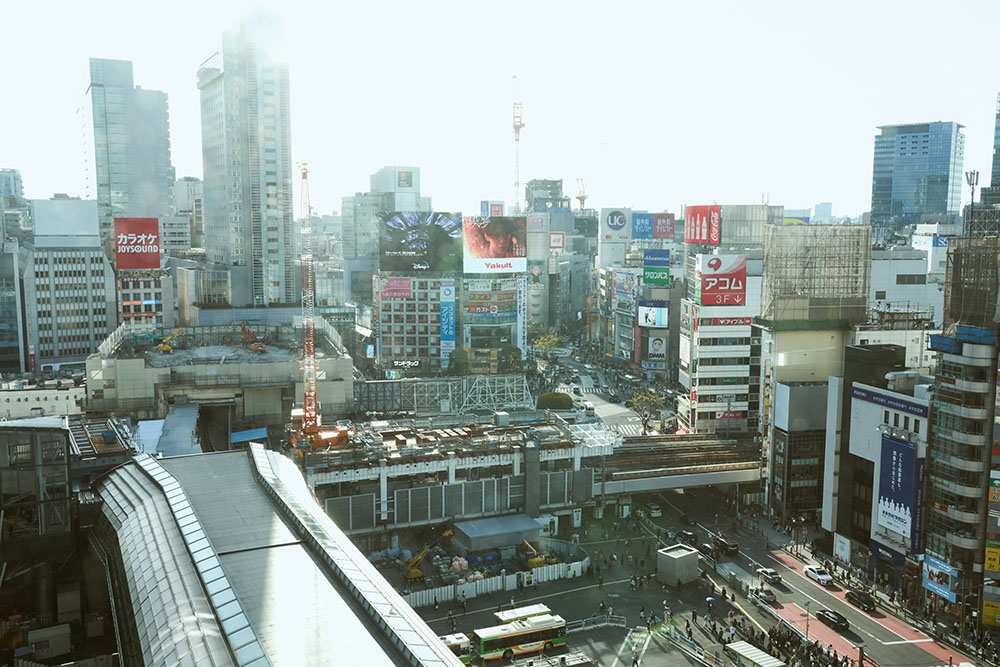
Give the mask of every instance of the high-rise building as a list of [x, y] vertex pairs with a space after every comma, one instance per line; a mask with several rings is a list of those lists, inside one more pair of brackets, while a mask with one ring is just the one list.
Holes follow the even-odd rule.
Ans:
[[168, 102], [167, 93], [134, 86], [131, 61], [90, 58], [90, 83], [87, 90], [87, 100], [78, 111], [84, 135], [85, 175], [84, 190], [86, 198], [97, 200], [101, 238], [108, 248], [113, 234], [113, 219], [117, 217], [160, 217], [172, 213], [175, 173], [171, 163]]
[[963, 171], [965, 136], [962, 131], [963, 126], [955, 122], [939, 122], [879, 126], [880, 134], [875, 137], [871, 212], [871, 226], [896, 229], [921, 221], [922, 216], [959, 215]]
[[828, 202], [824, 202], [814, 205], [813, 209], [812, 223], [826, 223], [831, 221], [833, 216], [832, 213], [832, 203]]
[[23, 199], [23, 188], [20, 170], [14, 169], [0, 169], [0, 211], [8, 207], [17, 206]]
[[198, 71], [198, 85], [201, 97], [205, 249], [208, 262], [229, 267], [232, 274], [230, 302], [233, 306], [291, 303], [298, 299], [295, 258], [293, 250], [293, 204], [288, 67], [279, 53], [280, 30], [273, 17], [258, 14], [244, 21], [239, 30], [224, 33], [222, 48], [203, 63]]
[[188, 176], [177, 180], [174, 189], [174, 209], [176, 214], [180, 216], [187, 216], [190, 221], [190, 230], [189, 234], [191, 247], [203, 247], [204, 240], [203, 195], [202, 181], [197, 178]]
[[1000, 94], [998, 94], [993, 145], [991, 182], [989, 187], [982, 188], [980, 195], [980, 201], [966, 207], [964, 219], [965, 236], [995, 236], [1000, 235]]

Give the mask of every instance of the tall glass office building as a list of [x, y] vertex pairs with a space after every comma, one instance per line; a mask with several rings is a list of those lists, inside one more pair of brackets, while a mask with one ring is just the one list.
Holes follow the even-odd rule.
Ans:
[[963, 126], [956, 122], [940, 122], [879, 126], [880, 134], [875, 137], [871, 214], [872, 226], [898, 228], [920, 221], [922, 215], [959, 214], [963, 179], [964, 143]]

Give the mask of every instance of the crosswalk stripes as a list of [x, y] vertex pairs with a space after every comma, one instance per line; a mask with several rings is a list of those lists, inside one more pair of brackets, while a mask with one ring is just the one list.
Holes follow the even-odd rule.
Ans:
[[613, 431], [615, 431], [624, 436], [637, 436], [642, 434], [642, 428], [640, 424], [625, 423], [627, 424], [613, 424], [607, 426]]

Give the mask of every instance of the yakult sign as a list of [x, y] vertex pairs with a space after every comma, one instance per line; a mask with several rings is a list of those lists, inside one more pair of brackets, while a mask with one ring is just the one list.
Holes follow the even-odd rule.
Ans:
[[154, 218], [114, 218], [114, 226], [116, 249], [116, 269], [160, 269], [160, 245], [158, 219]]

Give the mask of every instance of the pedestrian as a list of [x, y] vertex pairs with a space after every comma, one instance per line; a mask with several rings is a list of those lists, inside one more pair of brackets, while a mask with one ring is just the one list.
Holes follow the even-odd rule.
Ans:
[[437, 597], [435, 595], [433, 602], [434, 608], [436, 611], [439, 607], [439, 603]]
[[598, 578], [598, 582], [599, 588], [603, 588], [604, 580], [603, 575], [599, 575]]
[[634, 650], [633, 649], [632, 658], [632, 667], [638, 667], [639, 665], [639, 659], [638, 652]]
[[513, 609], [515, 608], [515, 604], [513, 596], [512, 598], [511, 596], [509, 601], [510, 605], [510, 608]]
[[461, 602], [463, 615], [467, 613], [467, 602], [463, 593], [463, 597]]

